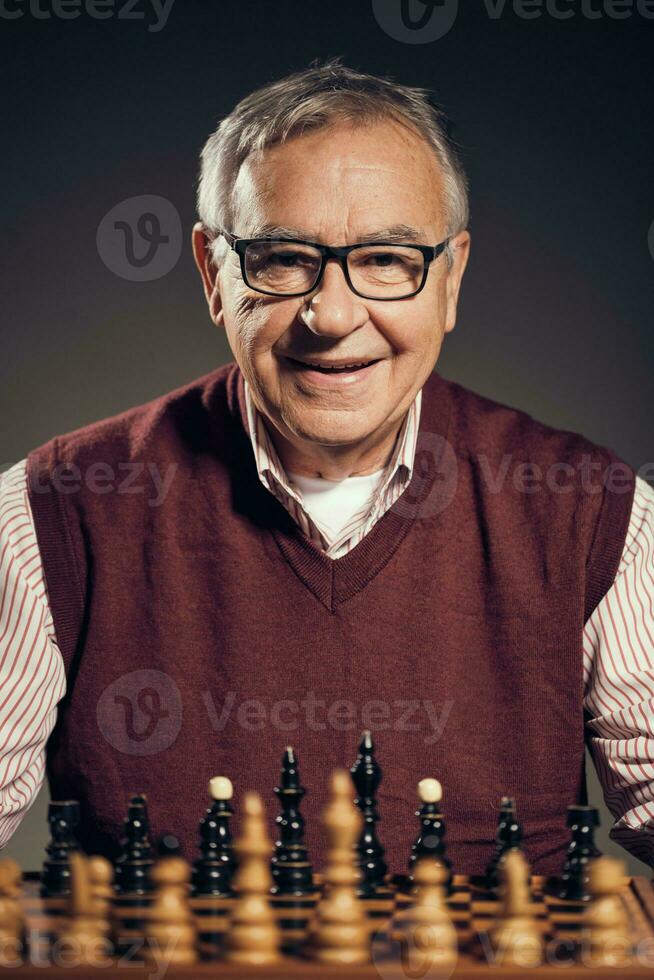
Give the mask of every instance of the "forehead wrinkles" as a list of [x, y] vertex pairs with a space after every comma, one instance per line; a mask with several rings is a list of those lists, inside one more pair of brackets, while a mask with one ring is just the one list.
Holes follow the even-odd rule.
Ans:
[[[397, 127], [389, 134], [378, 127], [366, 141], [354, 132], [321, 131], [293, 138], [286, 143], [268, 147], [260, 157], [248, 157], [242, 164], [234, 186], [234, 211], [240, 214], [240, 221], [253, 227], [269, 221], [280, 224], [293, 224], [286, 220], [287, 212], [303, 210], [306, 196], [310, 198], [313, 207], [346, 206], [351, 212], [396, 201], [403, 213], [394, 215], [394, 221], [410, 221], [403, 209], [413, 207], [420, 211], [410, 223], [424, 219], [426, 210], [436, 215], [442, 213], [442, 178], [437, 160], [429, 146], [402, 127]], [[347, 148], [348, 135], [356, 144]], [[246, 228], [240, 227], [239, 234], [247, 234]], [[296, 224], [306, 224], [306, 220], [298, 220]], [[379, 159], [373, 158], [378, 149]]]

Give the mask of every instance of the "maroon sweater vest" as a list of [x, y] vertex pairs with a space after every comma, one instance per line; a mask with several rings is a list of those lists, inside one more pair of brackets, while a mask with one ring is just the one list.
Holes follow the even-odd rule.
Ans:
[[53, 798], [81, 801], [81, 843], [90, 851], [114, 855], [131, 793], [147, 793], [154, 833], [174, 832], [192, 858], [210, 776], [228, 774], [237, 793], [253, 788], [264, 794], [271, 823], [278, 806], [273, 794], [285, 745], [295, 746], [307, 795], [303, 805], [311, 854], [319, 866], [325, 849], [320, 823], [332, 767], [352, 765], [361, 729], [372, 728], [384, 775], [379, 794], [379, 832], [392, 871], [403, 871], [417, 830], [415, 784], [427, 775], [443, 783], [449, 854], [457, 871], [480, 872], [491, 854], [500, 796], [516, 796], [527, 856], [539, 873], [559, 869], [568, 838], [565, 808], [585, 795], [582, 625], [613, 582], [625, 540], [633, 496], [634, 473], [610, 452], [571, 432], [555, 430], [433, 374], [426, 384], [413, 480], [398, 502], [350, 553], [336, 560], [327, 558], [304, 537], [281, 505], [260, 485], [246, 428], [242, 377], [230, 364], [149, 403], [51, 440], [28, 456], [29, 492], [68, 689], [48, 746], [48, 778]]

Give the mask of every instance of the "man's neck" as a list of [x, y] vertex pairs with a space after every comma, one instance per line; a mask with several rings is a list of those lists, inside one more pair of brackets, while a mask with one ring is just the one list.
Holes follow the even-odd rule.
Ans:
[[374, 473], [384, 468], [390, 461], [398, 434], [402, 425], [403, 419], [368, 443], [343, 446], [324, 446], [313, 444], [306, 446], [292, 442], [268, 422], [266, 427], [284, 469], [289, 472], [308, 477], [317, 477], [334, 481], [340, 481], [352, 476], [360, 476]]

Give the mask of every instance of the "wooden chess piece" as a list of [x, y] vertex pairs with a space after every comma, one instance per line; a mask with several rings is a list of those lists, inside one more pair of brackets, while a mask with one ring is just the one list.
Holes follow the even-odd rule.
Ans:
[[530, 882], [530, 868], [523, 853], [515, 847], [502, 856], [497, 867], [500, 883], [500, 894], [501, 906], [500, 917], [491, 930], [490, 936], [494, 948], [497, 965], [503, 967], [514, 966], [524, 968], [537, 966], [542, 963], [544, 951], [544, 938], [531, 909]]
[[420, 832], [412, 846], [409, 861], [409, 879], [413, 882], [413, 868], [421, 856], [426, 854], [440, 859], [447, 871], [446, 888], [447, 893], [451, 891], [452, 878], [451, 863], [446, 855], [445, 832], [445, 819], [441, 809], [442, 793], [442, 786], [438, 780], [428, 777], [419, 781], [417, 789], [418, 795], [421, 805], [415, 814], [420, 822]]
[[591, 860], [601, 855], [594, 841], [594, 829], [599, 826], [599, 814], [597, 809], [589, 806], [574, 805], [568, 807], [567, 824], [571, 831], [571, 838], [557, 892], [559, 897], [566, 900], [589, 901], [590, 897], [588, 890], [588, 865]]
[[495, 850], [486, 869], [486, 888], [491, 889], [496, 888], [499, 882], [498, 873], [498, 866], [502, 858], [509, 850], [520, 847], [522, 836], [522, 829], [517, 819], [515, 800], [507, 796], [501, 798], [495, 843]]
[[150, 873], [154, 862], [149, 834], [149, 823], [146, 798], [144, 794], [138, 794], [131, 798], [126, 819], [124, 823], [124, 837], [121, 842], [121, 852], [115, 863], [115, 887], [118, 894], [145, 895], [151, 891]]
[[110, 911], [112, 891], [113, 870], [111, 864], [103, 857], [90, 858], [78, 851], [72, 851], [69, 856], [70, 880], [70, 892], [68, 898], [68, 918], [59, 936], [59, 949], [67, 964], [72, 965], [103, 967], [109, 965], [111, 951], [108, 938], [110, 931]]
[[258, 793], [248, 792], [243, 797], [241, 833], [234, 844], [238, 865], [234, 880], [234, 886], [237, 893], [225, 938], [226, 961], [247, 966], [262, 966], [276, 964], [280, 958], [281, 935], [270, 900], [270, 893], [273, 882], [270, 867], [272, 844], [267, 832], [263, 803]]
[[366, 913], [357, 895], [357, 888], [360, 878], [356, 847], [363, 824], [362, 816], [352, 802], [350, 777], [346, 770], [338, 769], [333, 772], [331, 783], [331, 798], [324, 815], [324, 822], [329, 844], [324, 878], [325, 892], [318, 905], [310, 933], [308, 952], [314, 960], [335, 965], [348, 965], [363, 964], [370, 961], [370, 944]]
[[376, 758], [371, 731], [365, 730], [362, 735], [357, 758], [350, 770], [352, 779], [357, 795], [354, 802], [361, 812], [363, 819], [363, 826], [357, 846], [361, 876], [358, 891], [359, 897], [372, 898], [384, 884], [388, 868], [384, 858], [385, 850], [378, 838], [376, 825], [380, 818], [377, 806], [377, 794], [382, 778], [382, 770]]
[[105, 939], [108, 947], [113, 924], [112, 919], [114, 892], [113, 882], [114, 874], [112, 866], [108, 860], [101, 856], [94, 855], [87, 859], [88, 870], [92, 903], [91, 910], [97, 934]]
[[48, 897], [68, 895], [70, 890], [70, 877], [69, 856], [72, 851], [80, 849], [76, 837], [76, 831], [80, 818], [79, 802], [74, 800], [66, 801], [50, 801], [48, 808], [48, 820], [51, 838], [46, 847], [47, 858], [44, 862], [41, 877], [41, 896]]
[[195, 923], [189, 902], [190, 866], [184, 858], [174, 852], [174, 848], [169, 847], [168, 852], [155, 863], [151, 873], [151, 878], [154, 888], [154, 897], [146, 919], [145, 940], [143, 959], [150, 964], [163, 962], [173, 966], [188, 966], [197, 963], [196, 939], [197, 935]]
[[279, 836], [276, 842], [271, 865], [273, 880], [273, 894], [302, 896], [311, 894], [314, 890], [313, 875], [304, 835], [305, 824], [300, 805], [306, 791], [300, 780], [296, 753], [292, 747], [288, 746], [283, 754], [280, 784], [273, 790], [281, 805], [281, 812], [276, 818]]
[[417, 858], [413, 866], [413, 876], [415, 901], [412, 907], [400, 912], [395, 916], [392, 926], [393, 938], [402, 943], [404, 952], [402, 962], [411, 964], [411, 975], [432, 976], [432, 970], [449, 970], [454, 968], [458, 957], [458, 943], [456, 929], [448, 912], [445, 896], [450, 870], [440, 858], [423, 854]]
[[24, 948], [25, 934], [25, 918], [20, 901], [22, 874], [20, 867], [15, 861], [9, 858], [5, 858], [0, 861], [0, 967], [18, 966]]
[[602, 856], [589, 861], [587, 866], [588, 876], [588, 889], [591, 899], [582, 920], [584, 953], [593, 967], [613, 967], [626, 966], [631, 962], [633, 951], [628, 914], [621, 893], [627, 880], [625, 864], [620, 859]]
[[215, 776], [209, 782], [208, 790], [213, 803], [207, 810], [199, 825], [200, 845], [200, 855], [193, 864], [191, 884], [191, 894], [196, 896], [233, 897], [232, 881], [236, 864], [230, 827], [230, 818], [233, 813], [231, 801], [233, 794], [233, 786], [231, 780], [224, 776]]

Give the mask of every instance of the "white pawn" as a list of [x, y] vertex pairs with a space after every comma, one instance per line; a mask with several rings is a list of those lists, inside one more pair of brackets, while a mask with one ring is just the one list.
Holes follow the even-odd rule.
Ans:
[[187, 861], [180, 856], [172, 855], [159, 858], [152, 871], [152, 881], [155, 889], [154, 898], [146, 919], [146, 941], [143, 951], [143, 957], [148, 964], [164, 962], [168, 965], [187, 966], [195, 964], [198, 958], [196, 948], [197, 931], [189, 902], [189, 888], [190, 868]]
[[490, 932], [494, 948], [498, 966], [503, 967], [511, 966], [524, 968], [537, 966], [542, 963], [544, 951], [544, 938], [532, 911], [530, 899], [530, 868], [524, 855], [519, 849], [512, 849], [503, 856], [498, 866], [500, 881], [501, 910], [499, 919]]
[[583, 916], [584, 940], [591, 965], [595, 967], [618, 967], [628, 965], [631, 960], [633, 951], [628, 914], [621, 895], [626, 878], [625, 864], [619, 859], [601, 855], [588, 863], [588, 886], [591, 900]]
[[410, 908], [398, 913], [393, 923], [393, 936], [403, 944], [412, 975], [431, 976], [433, 970], [448, 970], [454, 968], [458, 954], [458, 946], [456, 929], [448, 913], [445, 896], [445, 887], [448, 877], [448, 870], [440, 859], [422, 855], [416, 862], [413, 873], [415, 904]]
[[258, 793], [248, 792], [243, 797], [241, 832], [234, 845], [238, 861], [238, 866], [234, 881], [236, 896], [226, 936], [226, 961], [246, 966], [265, 966], [277, 963], [280, 958], [281, 935], [270, 900], [270, 891], [273, 883], [270, 867], [272, 844], [267, 832], [263, 803]]

